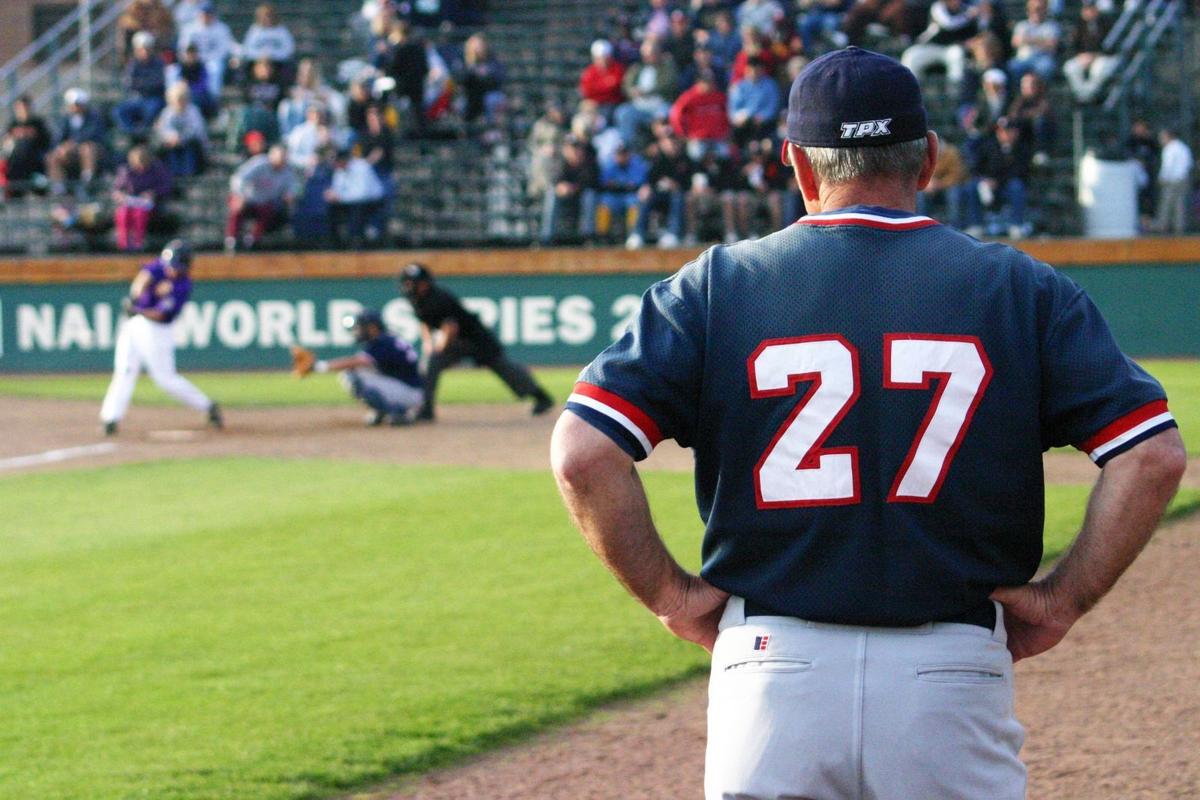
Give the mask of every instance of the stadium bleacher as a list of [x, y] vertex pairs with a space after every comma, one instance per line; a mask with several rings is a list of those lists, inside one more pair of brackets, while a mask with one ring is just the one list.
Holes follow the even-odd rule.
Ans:
[[[451, 126], [444, 137], [400, 141], [395, 152], [397, 196], [385, 242], [401, 246], [450, 246], [529, 243], [535, 241], [542, 199], [529, 197], [524, 187], [529, 164], [523, 138], [547, 101], [555, 101], [569, 108], [576, 104], [578, 75], [587, 62], [589, 41], [609, 31], [612, 14], [635, 12], [642, 4], [633, 0], [598, 5], [587, 0], [507, 0], [491, 4], [485, 31], [492, 48], [504, 65], [510, 110], [500, 136], [483, 141]], [[1049, 162], [1035, 170], [1030, 195], [1037, 198], [1032, 215], [1039, 234], [1070, 235], [1081, 233], [1080, 213], [1075, 200], [1075, 162], [1080, 149], [1124, 137], [1132, 109], [1158, 123], [1174, 116], [1182, 97], [1189, 96], [1190, 66], [1174, 56], [1175, 41], [1168, 37], [1153, 42], [1145, 76], [1132, 82], [1117, 112], [1096, 105], [1071, 116], [1074, 103], [1067, 86], [1059, 79], [1050, 88], [1054, 108], [1060, 110], [1058, 138]], [[182, 222], [179, 232], [206, 249], [222, 245], [228, 182], [241, 157], [226, 143], [235, 113], [225, 113], [209, 129], [214, 145], [210, 167], [203, 175], [183, 181], [173, 210]], [[361, 4], [355, 0], [295, 0], [278, 6], [281, 21], [291, 29], [297, 43], [297, 56], [317, 59], [327, 80], [334, 76], [338, 62], [365, 56], [363, 44], [347, 22]], [[105, 248], [112, 237], [55, 236], [51, 218], [57, 201], [34, 193], [0, 202], [0, 252], [37, 252]], [[956, 141], [955, 98], [941, 75], [933, 74], [925, 83], [933, 124], [949, 141]], [[116, 61], [110, 60], [93, 71], [92, 97], [107, 109], [120, 98]], [[239, 38], [253, 19], [253, 3], [216, 0], [218, 14]], [[1010, 20], [1021, 19], [1023, 5], [1019, 0], [1006, 0]], [[1061, 19], [1068, 24], [1077, 12], [1078, 0], [1068, 1]], [[264, 243], [276, 247], [292, 246], [283, 233]], [[877, 46], [899, 56], [899, 43], [880, 40]], [[238, 102], [239, 92], [226, 86], [225, 106]], [[430, 34], [465, 39], [472, 29]], [[107, 175], [91, 193], [96, 197], [107, 196]], [[1193, 37], [1190, 18], [1184, 23]]]

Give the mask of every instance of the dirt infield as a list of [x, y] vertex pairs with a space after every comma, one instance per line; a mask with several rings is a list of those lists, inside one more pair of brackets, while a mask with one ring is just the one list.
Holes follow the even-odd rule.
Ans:
[[[1074, 629], [1064, 646], [1018, 666], [1018, 714], [1029, 731], [1023, 755], [1030, 768], [1030, 798], [1131, 799], [1200, 797], [1200, 599], [1195, 587], [1200, 568], [1200, 519], [1193, 517], [1162, 530], [1112, 595]], [[0, 474], [153, 460], [232, 455], [360, 459], [399, 463], [544, 468], [553, 415], [532, 420], [523, 406], [444, 406], [437, 425], [392, 429], [365, 429], [359, 411], [353, 407], [230, 410], [226, 432], [207, 432], [196, 414], [173, 407], [135, 407], [119, 436], [108, 442], [99, 435], [95, 403], [0, 398]], [[402, 799], [466, 798], [699, 798], [703, 765], [705, 686], [701, 679], [672, 688], [645, 702], [618, 704], [580, 722], [457, 768], [413, 779], [355, 797]], [[1097, 473], [1083, 456], [1052, 454], [1046, 460], [1048, 480], [1066, 483], [1089, 483]], [[689, 453], [664, 446], [647, 463], [648, 468], [689, 469]], [[1193, 459], [1185, 483], [1200, 487], [1200, 463]], [[92, 449], [97, 443], [114, 445], [103, 451]]]

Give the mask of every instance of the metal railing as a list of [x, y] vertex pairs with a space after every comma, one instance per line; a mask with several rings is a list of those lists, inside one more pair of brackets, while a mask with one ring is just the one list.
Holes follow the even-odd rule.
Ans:
[[1147, 0], [1132, 0], [1124, 6], [1120, 15], [1102, 43], [1102, 47], [1105, 52], [1116, 52], [1120, 43], [1130, 27], [1136, 20], [1141, 18]]
[[1105, 112], [1116, 111], [1135, 83], [1147, 77], [1156, 49], [1168, 31], [1177, 30], [1182, 20], [1182, 0], [1154, 0], [1131, 32], [1130, 39], [1137, 35], [1137, 40], [1131, 48], [1122, 51], [1123, 63], [1114, 79], [1103, 105]]
[[[73, 86], [91, 89], [93, 66], [106, 62], [116, 49], [117, 40], [116, 23], [132, 0], [80, 0], [75, 8], [0, 68], [0, 107], [7, 108], [20, 95], [30, 95], [35, 110], [45, 111], [56, 103], [64, 89]], [[165, 5], [171, 8], [177, 0], [166, 0]]]

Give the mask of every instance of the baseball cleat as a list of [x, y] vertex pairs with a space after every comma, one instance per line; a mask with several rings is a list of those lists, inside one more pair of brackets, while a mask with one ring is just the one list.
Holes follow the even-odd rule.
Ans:
[[112, 436], [117, 434], [118, 430], [118, 425], [116, 421], [108, 421], [103, 424], [103, 432], [105, 436]]
[[223, 415], [218, 404], [214, 402], [210, 406], [207, 413], [207, 422], [212, 428], [220, 430], [224, 427]]
[[555, 405], [554, 399], [547, 394], [543, 393], [536, 398], [536, 401], [532, 409], [533, 416], [539, 416], [551, 410]]

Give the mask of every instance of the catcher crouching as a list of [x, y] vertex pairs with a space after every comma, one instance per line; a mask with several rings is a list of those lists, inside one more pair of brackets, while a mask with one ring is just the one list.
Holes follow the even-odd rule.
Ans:
[[361, 350], [353, 355], [326, 361], [317, 359], [311, 351], [298, 346], [292, 348], [293, 374], [302, 379], [312, 372], [339, 372], [342, 383], [350, 394], [372, 410], [365, 420], [369, 426], [377, 426], [386, 422], [394, 426], [410, 424], [414, 412], [421, 407], [425, 398], [424, 385], [419, 372], [417, 352], [406, 341], [388, 332], [379, 314], [371, 310], [364, 310], [356, 315], [346, 317], [343, 323], [361, 345]]

